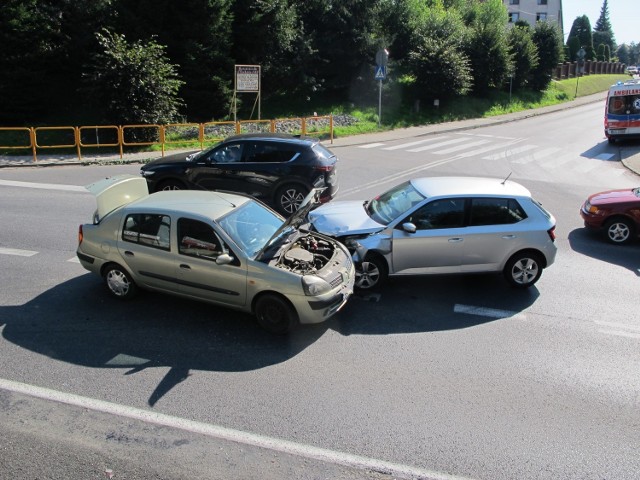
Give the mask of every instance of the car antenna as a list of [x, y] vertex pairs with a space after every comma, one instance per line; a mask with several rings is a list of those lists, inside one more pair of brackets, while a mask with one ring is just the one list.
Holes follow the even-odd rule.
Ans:
[[509, 179], [512, 174], [512, 172], [510, 172], [508, 176], [500, 183], [503, 185], [505, 185], [506, 181]]

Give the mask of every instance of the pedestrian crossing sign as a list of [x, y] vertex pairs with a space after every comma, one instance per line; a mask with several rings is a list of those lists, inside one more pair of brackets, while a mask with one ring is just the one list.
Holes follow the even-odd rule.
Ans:
[[375, 75], [375, 79], [378, 80], [382, 80], [386, 78], [386, 66], [382, 65], [378, 65], [377, 67], [376, 65]]

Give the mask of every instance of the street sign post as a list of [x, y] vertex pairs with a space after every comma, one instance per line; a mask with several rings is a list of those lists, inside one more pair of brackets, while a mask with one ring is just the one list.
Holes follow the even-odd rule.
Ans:
[[381, 110], [382, 88], [382, 82], [386, 77], [387, 71], [388, 55], [388, 51], [385, 49], [379, 49], [376, 54], [376, 66], [374, 78], [379, 81], [379, 107], [378, 126], [382, 125], [381, 124]]

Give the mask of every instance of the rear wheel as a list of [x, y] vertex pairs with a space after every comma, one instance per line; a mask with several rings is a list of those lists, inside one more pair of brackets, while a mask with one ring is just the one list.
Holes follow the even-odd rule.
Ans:
[[388, 276], [388, 270], [386, 262], [380, 257], [376, 255], [369, 255], [366, 259], [359, 264], [356, 268], [355, 288], [361, 291], [370, 291], [378, 289], [386, 280]]
[[265, 294], [258, 299], [255, 305], [255, 315], [260, 326], [264, 329], [271, 333], [278, 334], [285, 334], [292, 330], [297, 325], [298, 321], [297, 314], [291, 305], [285, 301], [282, 297], [272, 294]]
[[173, 179], [165, 180], [158, 184], [156, 191], [164, 191], [181, 190], [185, 190], [185, 185], [181, 181]]
[[520, 288], [526, 288], [535, 284], [540, 277], [543, 269], [543, 260], [541, 256], [534, 252], [521, 252], [512, 256], [507, 263], [503, 272], [508, 282], [513, 286]]
[[276, 207], [284, 216], [289, 216], [298, 210], [302, 202], [308, 193], [308, 191], [304, 186], [292, 184], [280, 188], [276, 195]]
[[634, 228], [632, 223], [627, 219], [621, 218], [617, 218], [608, 221], [605, 226], [606, 237], [612, 244], [622, 244], [629, 243], [633, 237], [634, 233]]
[[115, 264], [111, 265], [104, 271], [103, 278], [110, 294], [115, 297], [121, 300], [127, 300], [135, 296], [137, 292], [137, 286], [126, 270], [119, 265]]

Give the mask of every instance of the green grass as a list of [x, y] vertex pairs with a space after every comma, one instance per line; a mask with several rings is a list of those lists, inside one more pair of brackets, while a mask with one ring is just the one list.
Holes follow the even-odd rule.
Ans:
[[519, 91], [509, 94], [509, 92], [494, 92], [486, 98], [461, 97], [437, 108], [432, 106], [423, 107], [419, 113], [407, 108], [385, 113], [384, 102], [382, 106], [382, 122], [378, 127], [377, 105], [367, 109], [354, 109], [344, 108], [343, 112], [352, 115], [358, 119], [357, 126], [335, 127], [335, 135], [342, 137], [407, 127], [440, 123], [475, 118], [484, 118], [548, 106], [571, 101], [577, 97], [586, 96], [605, 91], [613, 84], [620, 80], [629, 80], [629, 75], [593, 75], [558, 81], [553, 81], [545, 92]]

